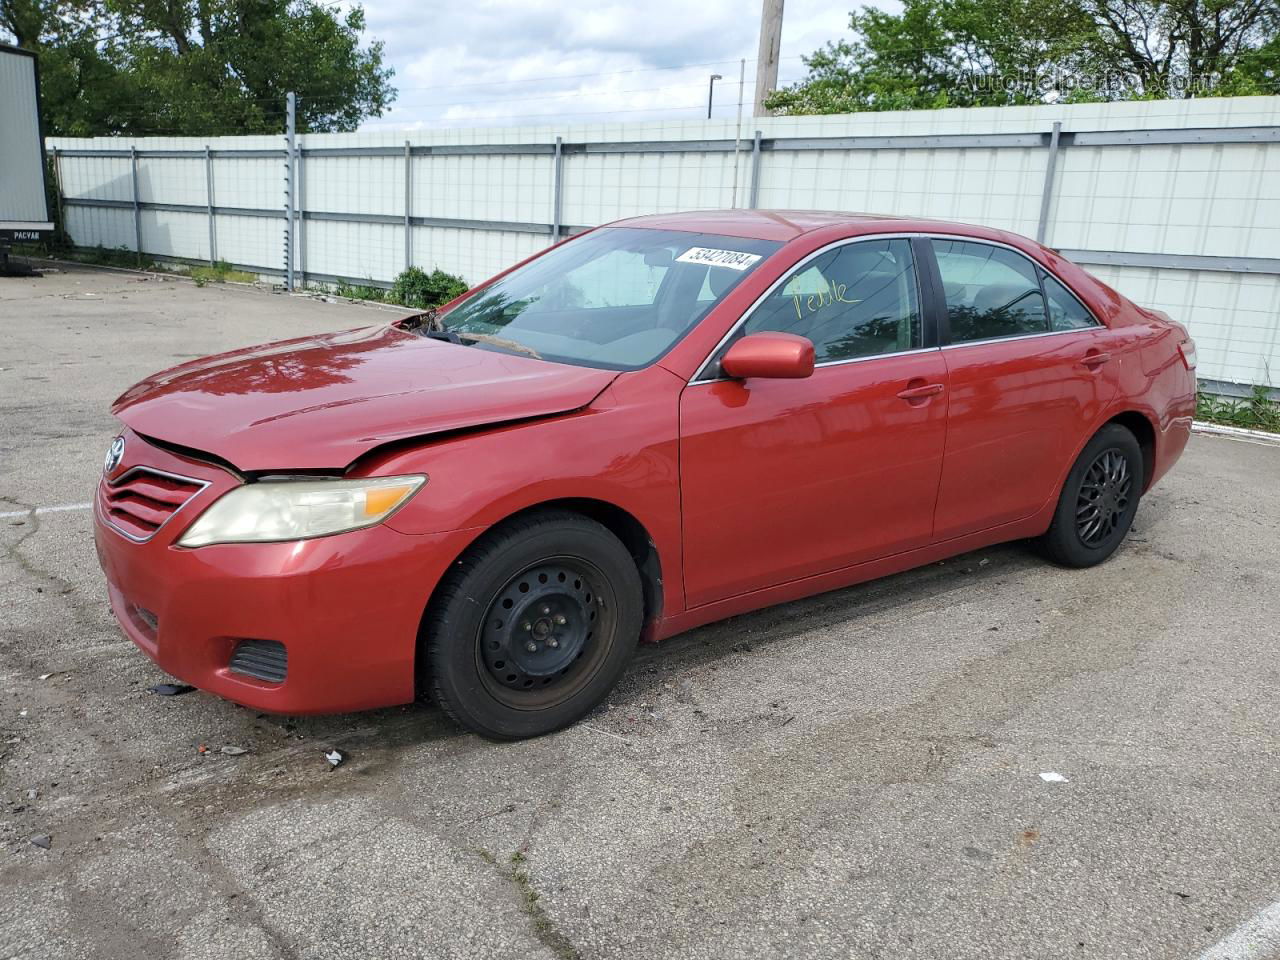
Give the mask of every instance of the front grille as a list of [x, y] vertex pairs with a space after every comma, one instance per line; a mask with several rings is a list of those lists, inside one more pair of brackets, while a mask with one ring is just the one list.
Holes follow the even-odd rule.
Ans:
[[276, 641], [253, 639], [241, 640], [232, 655], [229, 665], [231, 671], [247, 675], [271, 683], [283, 683], [287, 672], [287, 651], [284, 645]]
[[205, 482], [158, 471], [145, 467], [135, 467], [113, 481], [102, 485], [103, 505], [106, 518], [113, 527], [131, 539], [138, 541], [147, 541], [179, 510], [194, 496], [207, 486]]

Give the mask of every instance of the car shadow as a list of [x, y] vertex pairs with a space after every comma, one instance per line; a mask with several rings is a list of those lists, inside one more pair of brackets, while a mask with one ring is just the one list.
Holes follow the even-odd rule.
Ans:
[[[737, 655], [745, 649], [757, 650], [793, 639], [798, 633], [867, 621], [924, 599], [944, 607], [950, 594], [973, 589], [976, 584], [1005, 578], [1046, 563], [1026, 543], [1016, 542], [983, 549], [898, 574], [729, 618], [688, 631], [657, 644], [642, 645], [609, 702], [620, 708], [652, 700], [660, 687], [686, 672]], [[293, 737], [338, 746], [363, 744], [379, 753], [428, 744], [447, 745], [461, 752], [483, 749], [487, 742], [460, 729], [432, 702], [421, 703], [349, 715], [292, 717], [259, 715], [257, 722], [278, 725]]]

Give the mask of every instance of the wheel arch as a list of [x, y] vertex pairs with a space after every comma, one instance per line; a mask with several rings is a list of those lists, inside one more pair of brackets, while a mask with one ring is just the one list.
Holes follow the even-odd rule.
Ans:
[[[643, 594], [643, 621], [641, 642], [652, 640], [662, 619], [665, 596], [663, 586], [662, 565], [656, 544], [646, 527], [630, 512], [612, 502], [588, 497], [569, 497], [549, 500], [526, 506], [507, 515], [480, 531], [449, 562], [450, 569], [483, 538], [489, 536], [510, 524], [548, 511], [567, 510], [595, 520], [615, 535], [629, 552], [640, 576]], [[438, 601], [443, 578], [434, 585], [424, 607], [419, 629], [418, 658], [422, 653], [423, 631], [431, 610]], [[415, 670], [421, 694], [421, 670]]]
[[1151, 487], [1154, 475], [1156, 460], [1156, 429], [1146, 414], [1136, 410], [1127, 410], [1111, 417], [1103, 426], [1110, 424], [1120, 425], [1131, 432], [1137, 441], [1143, 457], [1143, 484], [1142, 489], [1144, 493]]

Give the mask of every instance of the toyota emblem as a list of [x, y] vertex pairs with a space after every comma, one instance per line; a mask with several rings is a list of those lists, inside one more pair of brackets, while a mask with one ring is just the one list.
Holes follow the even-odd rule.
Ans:
[[125, 449], [125, 438], [122, 436], [117, 436], [112, 443], [105, 458], [104, 465], [104, 473], [109, 474], [117, 468], [122, 461]]

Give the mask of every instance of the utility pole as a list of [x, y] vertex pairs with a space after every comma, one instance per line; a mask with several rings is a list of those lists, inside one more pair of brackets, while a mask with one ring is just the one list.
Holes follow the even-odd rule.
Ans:
[[735, 141], [733, 155], [733, 172], [731, 194], [731, 208], [737, 209], [737, 194], [739, 174], [738, 163], [741, 143], [742, 119], [745, 85], [745, 58], [740, 61], [739, 89]]
[[294, 247], [295, 243], [294, 196], [294, 168], [296, 133], [296, 96], [294, 92], [287, 92], [286, 154], [285, 173], [286, 186], [285, 197], [286, 231], [285, 236], [285, 257], [286, 289], [290, 292], [294, 292]]
[[719, 74], [711, 74], [709, 81], [708, 101], [707, 110], [707, 119], [711, 119], [712, 115], [713, 98], [715, 81], [724, 78]]
[[765, 100], [770, 92], [776, 89], [777, 83], [784, 0], [763, 0], [756, 75], [756, 83], [754, 109], [754, 116], [765, 116], [769, 115], [765, 107]]

